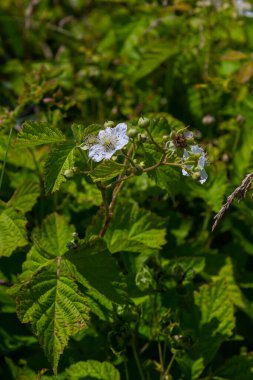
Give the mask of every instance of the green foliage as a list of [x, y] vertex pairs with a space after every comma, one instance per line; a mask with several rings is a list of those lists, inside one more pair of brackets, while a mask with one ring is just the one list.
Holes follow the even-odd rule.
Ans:
[[166, 242], [165, 235], [166, 237], [165, 221], [148, 211], [143, 209], [139, 209], [138, 205], [134, 203], [130, 203], [124, 206], [126, 212], [122, 213], [122, 205], [118, 205], [115, 211], [114, 218], [105, 236], [105, 239], [108, 245], [109, 250], [113, 253], [121, 251], [138, 252], [152, 253], [162, 248], [162, 247]]
[[26, 246], [28, 243], [27, 239], [26, 224], [27, 222], [24, 216], [16, 211], [12, 208], [7, 208], [1, 212], [0, 217], [0, 256], [10, 256], [16, 248]]
[[125, 166], [121, 164], [117, 163], [113, 161], [109, 161], [107, 162], [103, 162], [97, 166], [94, 170], [92, 170], [90, 174], [94, 182], [102, 181], [107, 181], [116, 177], [124, 171]]
[[60, 187], [62, 183], [66, 181], [66, 176], [64, 175], [67, 170], [71, 170], [73, 168], [75, 160], [75, 152], [74, 154], [75, 146], [71, 143], [66, 143], [60, 144], [51, 150], [49, 154], [45, 163], [45, 189], [46, 193], [57, 191]]
[[27, 121], [24, 124], [22, 129], [18, 136], [18, 146], [34, 146], [51, 143], [57, 143], [61, 142], [65, 140], [65, 138], [61, 131], [55, 128], [53, 128], [46, 123]]
[[97, 361], [90, 360], [86, 362], [81, 362], [74, 364], [67, 369], [66, 372], [70, 380], [75, 380], [92, 378], [102, 380], [120, 380], [120, 375], [116, 368], [112, 367], [114, 366], [108, 362], [101, 363]]
[[33, 330], [43, 348], [48, 359], [52, 365], [54, 371], [56, 374], [59, 358], [68, 342], [69, 336], [75, 334], [80, 330], [86, 328], [89, 318], [89, 309], [86, 304], [86, 299], [78, 290], [78, 288], [70, 277], [71, 272], [69, 271], [68, 266], [59, 256], [57, 260], [35, 275], [28, 282], [21, 285], [17, 299], [17, 310], [18, 316], [23, 323], [30, 322]]

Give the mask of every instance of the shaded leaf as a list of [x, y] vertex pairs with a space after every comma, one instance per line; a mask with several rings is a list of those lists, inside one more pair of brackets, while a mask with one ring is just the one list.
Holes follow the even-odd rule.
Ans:
[[54, 192], [60, 189], [61, 184], [66, 181], [66, 177], [64, 176], [64, 172], [73, 168], [74, 164], [74, 154], [75, 146], [71, 143], [65, 142], [58, 145], [54, 148], [50, 152], [45, 163], [45, 189], [46, 193]]
[[111, 179], [116, 177], [124, 171], [125, 167], [125, 166], [114, 161], [110, 160], [111, 161], [104, 161], [95, 168], [90, 174], [94, 182], [103, 181], [107, 181]]
[[61, 131], [48, 125], [49, 124], [44, 122], [30, 121], [26, 121], [23, 125], [22, 129], [18, 136], [17, 142], [18, 146], [34, 146], [43, 144], [56, 143], [66, 140], [65, 136], [63, 135]]
[[78, 275], [78, 279], [84, 286], [88, 286], [100, 293], [109, 300], [116, 303], [125, 303], [126, 299], [124, 289], [123, 280], [119, 273], [119, 270], [114, 259], [109, 252], [102, 240], [97, 240], [83, 245], [75, 251], [69, 251], [64, 257], [70, 261], [71, 263], [75, 265]]
[[35, 204], [37, 199], [40, 194], [40, 189], [38, 183], [31, 181], [25, 181], [22, 185], [22, 186], [17, 189], [10, 200], [9, 199], [8, 206], [9, 206], [22, 212], [25, 213], [31, 210]]
[[4, 210], [0, 215], [0, 256], [10, 256], [15, 249], [27, 245], [26, 230], [26, 225], [27, 221], [25, 217], [20, 213], [11, 208]]

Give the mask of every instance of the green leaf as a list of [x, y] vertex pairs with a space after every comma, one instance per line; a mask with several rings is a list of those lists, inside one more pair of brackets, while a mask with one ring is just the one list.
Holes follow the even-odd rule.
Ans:
[[92, 124], [86, 127], [85, 125], [81, 124], [73, 123], [71, 127], [77, 143], [82, 143], [87, 136], [92, 135], [96, 135], [99, 131], [103, 129], [103, 126], [98, 124]]
[[23, 125], [22, 129], [18, 136], [17, 142], [18, 146], [34, 146], [44, 144], [54, 143], [58, 143], [66, 140], [65, 136], [63, 135], [61, 131], [48, 125], [48, 123], [44, 122], [26, 121]]
[[225, 281], [227, 289], [228, 296], [231, 302], [236, 306], [241, 309], [251, 317], [253, 316], [253, 307], [252, 305], [245, 296], [242, 292], [240, 288], [236, 283], [234, 273], [234, 268], [233, 263], [230, 257], [227, 257], [225, 263], [222, 267], [218, 274], [214, 276], [213, 277], [214, 280], [219, 280], [223, 279]]
[[250, 354], [246, 354], [239, 356], [235, 356], [226, 361], [224, 365], [216, 372], [215, 371], [215, 375], [225, 379], [242, 380], [252, 380], [253, 374], [253, 353], [248, 353]]
[[125, 168], [125, 165], [120, 164], [114, 161], [110, 160], [111, 161], [104, 161], [95, 168], [90, 174], [94, 182], [101, 181], [107, 181], [113, 178], [114, 178], [123, 172]]
[[70, 251], [63, 256], [76, 266], [76, 268], [78, 277], [77, 278], [84, 286], [88, 286], [101, 294], [112, 302], [121, 304], [126, 302], [126, 296], [125, 296], [123, 280], [119, 273], [119, 270], [114, 259], [109, 252], [102, 240], [97, 240], [83, 245], [75, 251]]
[[191, 310], [190, 314], [184, 313], [185, 327], [189, 328], [192, 327], [194, 331], [194, 342], [190, 350], [183, 352], [178, 352], [176, 355], [176, 360], [188, 379], [197, 380], [207, 364], [211, 361], [218, 350], [222, 342], [227, 340], [231, 336], [235, 325], [234, 310], [232, 302], [229, 298], [226, 283], [223, 281], [218, 281], [209, 285], [202, 285], [199, 290], [200, 291], [194, 293], [195, 304], [197, 308]]
[[69, 380], [82, 380], [87, 379], [93, 378], [91, 379], [108, 380], [120, 380], [120, 375], [118, 371], [111, 363], [107, 362], [100, 362], [93, 360], [89, 360], [85, 362], [79, 362], [70, 366], [66, 371]]
[[74, 153], [75, 147], [72, 143], [64, 142], [55, 147], [49, 154], [45, 163], [45, 189], [46, 193], [54, 192], [60, 189], [61, 184], [66, 181], [65, 175], [64, 177], [64, 172], [73, 168], [74, 164]]
[[26, 225], [27, 221], [25, 217], [20, 213], [16, 211], [12, 208], [5, 209], [0, 215], [0, 256], [10, 256], [15, 249], [19, 247], [22, 247], [28, 244], [26, 236]]
[[26, 323], [30, 322], [33, 330], [45, 352], [46, 355], [53, 367], [54, 373], [56, 373], [60, 356], [68, 342], [70, 336], [87, 327], [89, 319], [89, 309], [86, 305], [86, 297], [80, 293], [77, 286], [71, 277], [67, 263], [60, 256], [46, 268], [33, 277], [30, 281], [21, 286], [21, 289], [16, 298], [18, 316], [22, 323]]
[[25, 213], [31, 210], [35, 204], [37, 199], [40, 194], [40, 189], [38, 183], [37, 183], [33, 181], [25, 181], [22, 185], [22, 186], [17, 189], [8, 203], [8, 206]]
[[73, 226], [69, 225], [68, 222], [64, 216], [61, 216], [56, 213], [54, 213], [44, 218], [41, 228], [36, 228], [33, 232], [32, 236], [35, 243], [27, 255], [27, 259], [23, 264], [23, 272], [20, 276], [20, 280], [25, 280], [29, 279], [32, 275], [43, 267], [46, 266], [54, 259], [58, 256], [62, 256], [67, 250], [67, 243], [71, 241], [74, 230]]
[[124, 213], [122, 210], [123, 205], [118, 204], [114, 212], [114, 216], [105, 236], [106, 241], [110, 252], [115, 253], [120, 251], [139, 252], [144, 251], [148, 254], [161, 249], [166, 242], [165, 236], [166, 236], [165, 220], [157, 216], [153, 213], [144, 209], [140, 209], [136, 203], [129, 203], [124, 205]]
[[151, 73], [161, 65], [162, 63], [175, 54], [178, 48], [175, 46], [174, 48], [170, 47], [169, 48], [167, 44], [162, 43], [158, 44], [153, 44], [149, 50], [143, 54], [143, 55], [140, 61], [139, 68], [138, 66], [133, 74], [133, 78], [134, 80], [138, 80], [146, 76]]

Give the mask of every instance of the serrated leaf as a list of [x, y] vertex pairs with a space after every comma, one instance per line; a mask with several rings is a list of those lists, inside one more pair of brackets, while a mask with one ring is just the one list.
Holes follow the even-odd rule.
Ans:
[[144, 249], [147, 254], [147, 252], [151, 253], [160, 249], [166, 242], [165, 236], [166, 236], [165, 220], [157, 216], [153, 213], [144, 209], [140, 209], [135, 203], [129, 203], [124, 205], [125, 212], [122, 214], [122, 205], [118, 204], [114, 212], [114, 216], [105, 236], [106, 241], [110, 252], [115, 253], [121, 251], [140, 252]]
[[122, 287], [123, 281], [119, 274], [119, 270], [114, 259], [109, 252], [102, 240], [91, 242], [83, 245], [75, 251], [69, 251], [64, 257], [74, 264], [79, 275], [78, 280], [82, 282], [86, 287], [88, 282], [89, 286], [93, 288], [111, 301], [117, 303], [125, 303], [126, 299], [124, 291]]
[[5, 209], [0, 215], [0, 256], [10, 256], [15, 249], [27, 245], [26, 230], [26, 225], [27, 221], [25, 217], [20, 213], [16, 211], [12, 208]]
[[89, 309], [86, 305], [86, 297], [80, 293], [76, 284], [71, 278], [67, 263], [60, 256], [54, 261], [47, 268], [36, 275], [28, 282], [22, 286], [20, 291], [16, 298], [18, 316], [22, 323], [26, 323], [30, 322], [33, 330], [45, 352], [46, 356], [53, 367], [54, 373], [56, 373], [60, 356], [68, 342], [70, 336], [87, 327], [89, 319]]
[[200, 326], [204, 326], [210, 322], [215, 319], [218, 321], [217, 328], [215, 331], [211, 331], [213, 336], [217, 333], [221, 334], [226, 337], [231, 336], [235, 323], [233, 306], [231, 301], [228, 297], [227, 286], [224, 281], [218, 281], [210, 285], [202, 285], [197, 293], [196, 291], [194, 295], [196, 305], [199, 307], [201, 314]]
[[27, 259], [23, 264], [23, 272], [20, 276], [20, 280], [26, 280], [28, 279], [41, 268], [47, 265], [54, 259], [58, 256], [62, 256], [67, 250], [67, 243], [71, 241], [74, 230], [73, 226], [69, 225], [68, 222], [64, 216], [61, 216], [56, 213], [53, 213], [46, 217], [43, 221], [41, 228], [36, 228], [33, 232], [32, 236], [35, 243], [27, 255]]
[[194, 343], [190, 349], [184, 353], [179, 351], [176, 356], [176, 360], [188, 379], [194, 380], [198, 379], [207, 364], [211, 361], [218, 350], [222, 342], [227, 340], [232, 335], [232, 331], [235, 326], [234, 310], [233, 305], [228, 296], [227, 288], [224, 281], [218, 281], [209, 285], [202, 285], [198, 292], [194, 292], [195, 304], [198, 308], [191, 311], [191, 316], [188, 316], [189, 320], [186, 325], [190, 328], [188, 324], [194, 326], [195, 332], [195, 336]]
[[101, 181], [107, 181], [116, 177], [124, 171], [125, 167], [125, 166], [116, 162], [109, 160], [111, 161], [104, 161], [95, 168], [90, 174], [94, 182]]
[[58, 143], [66, 140], [65, 136], [63, 135], [61, 131], [56, 128], [51, 127], [48, 123], [44, 122], [30, 121], [26, 121], [23, 125], [22, 129], [18, 136], [17, 142], [18, 146], [33, 146], [52, 143]]
[[92, 124], [88, 126], [86, 126], [82, 124], [73, 123], [71, 127], [77, 143], [79, 143], [83, 142], [86, 137], [90, 135], [96, 135], [99, 131], [103, 129], [103, 126], [98, 124]]
[[25, 181], [22, 185], [22, 186], [17, 189], [8, 203], [8, 206], [18, 210], [24, 213], [25, 213], [31, 210], [35, 204], [38, 197], [40, 193], [40, 189], [38, 183], [31, 181]]
[[231, 302], [236, 306], [243, 310], [251, 317], [253, 316], [253, 309], [252, 305], [247, 299], [244, 295], [239, 287], [236, 283], [234, 274], [234, 270], [233, 263], [230, 257], [227, 257], [225, 263], [217, 275], [213, 276], [213, 279], [217, 281], [223, 279], [226, 283], [227, 290], [227, 294]]
[[58, 145], [50, 151], [50, 152], [45, 163], [45, 189], [46, 193], [54, 192], [60, 189], [61, 184], [66, 181], [66, 177], [64, 176], [64, 172], [73, 168], [74, 164], [74, 154], [75, 146], [71, 143], [65, 142]]
[[79, 362], [70, 366], [66, 371], [69, 380], [82, 380], [87, 379], [93, 378], [91, 379], [106, 380], [120, 380], [120, 375], [118, 371], [111, 363], [107, 362], [100, 362], [93, 360], [89, 360], [85, 362]]

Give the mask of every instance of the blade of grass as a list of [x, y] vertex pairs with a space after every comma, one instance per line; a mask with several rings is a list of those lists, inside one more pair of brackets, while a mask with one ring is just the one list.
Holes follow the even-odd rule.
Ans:
[[11, 127], [9, 134], [7, 142], [7, 145], [5, 154], [3, 162], [3, 165], [1, 173], [0, 182], [0, 192], [1, 190], [3, 179], [6, 163], [7, 157], [8, 152], [11, 138], [12, 132], [13, 127], [12, 129]]

